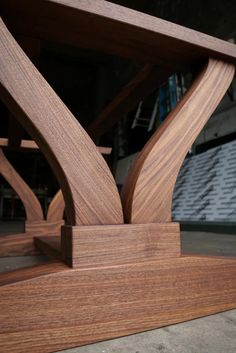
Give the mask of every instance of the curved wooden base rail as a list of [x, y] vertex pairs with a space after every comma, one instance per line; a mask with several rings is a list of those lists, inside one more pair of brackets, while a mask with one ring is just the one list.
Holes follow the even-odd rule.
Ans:
[[[31, 29], [34, 35], [56, 39], [62, 36], [67, 43], [90, 45], [124, 56], [153, 58], [154, 63], [164, 64], [163, 78], [173, 68], [185, 66], [213, 57], [199, 75], [188, 92], [160, 129], [154, 135], [140, 154], [129, 175], [122, 195], [125, 220], [130, 224], [124, 224], [121, 203], [112, 175], [90, 138], [23, 53], [2, 22], [0, 22], [0, 63], [1, 97], [12, 112], [31, 134], [48, 159], [60, 182], [66, 205], [68, 224], [62, 227], [61, 237], [35, 237], [35, 243], [44, 253], [61, 261], [2, 274], [0, 278], [0, 351], [7, 353], [46, 353], [152, 329], [235, 308], [236, 304], [236, 259], [226, 259], [214, 257], [181, 256], [179, 225], [171, 222], [171, 200], [174, 186], [180, 167], [189, 148], [227, 89], [234, 75], [234, 67], [231, 63], [236, 61], [236, 51], [233, 45], [133, 11], [100, 0], [86, 1], [62, 0], [37, 0], [37, 8], [28, 1], [3, 0], [4, 11], [12, 26], [12, 13], [19, 10], [25, 21], [18, 19], [15, 28], [21, 28], [23, 32]], [[129, 95], [129, 84], [95, 122], [94, 136], [105, 130], [101, 125], [111, 117], [113, 123], [127, 104], [134, 104], [136, 93], [141, 95], [144, 87], [151, 87], [145, 79], [151, 76], [152, 66], [145, 72], [141, 72], [134, 81]], [[62, 216], [63, 197], [59, 191], [49, 207], [48, 220], [53, 221]]]
[[70, 225], [88, 224], [119, 224], [123, 222], [122, 208], [117, 188], [108, 166], [92, 141], [77, 121], [37, 70], [24, 53], [7, 29], [1, 19], [0, 24], [0, 49], [1, 53], [0, 64], [1, 96], [3, 100], [14, 115], [31, 135], [46, 157], [59, 180], [68, 212], [67, 213], [68, 221]]
[[170, 222], [171, 218], [172, 198], [175, 184], [180, 168], [189, 149], [207, 121], [214, 111], [226, 92], [234, 76], [235, 69], [233, 65], [216, 60], [210, 59], [207, 65], [198, 76], [188, 91], [176, 107], [170, 114], [161, 127], [152, 137], [140, 153], [133, 165], [126, 180], [122, 193], [124, 214], [126, 222], [132, 223]]

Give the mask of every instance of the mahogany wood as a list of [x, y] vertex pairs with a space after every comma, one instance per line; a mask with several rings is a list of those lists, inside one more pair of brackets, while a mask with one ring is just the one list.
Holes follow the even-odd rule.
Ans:
[[70, 266], [76, 268], [85, 268], [101, 266], [111, 266], [129, 263], [145, 262], [161, 258], [176, 257], [180, 257], [180, 242], [179, 225], [176, 223], [167, 223], [163, 224], [152, 224], [126, 225], [86, 226], [74, 227], [64, 226], [62, 230], [62, 240], [58, 237], [35, 237], [35, 245], [46, 255], [58, 259], [62, 259]]
[[61, 244], [61, 240], [59, 236], [54, 236], [50, 237], [46, 236], [41, 236], [39, 237], [35, 237], [34, 240], [35, 246], [45, 255], [55, 260], [62, 260]]
[[[123, 222], [122, 208], [117, 188], [115, 182], [105, 161], [97, 150], [95, 145], [77, 121], [30, 61], [1, 21], [0, 26], [0, 46], [1, 54], [0, 63], [1, 97], [9, 109], [31, 135], [47, 158], [60, 183], [66, 205], [68, 222], [72, 225], [87, 224], [118, 224]], [[60, 132], [66, 126], [63, 132], [63, 139]]]
[[[236, 260], [210, 257], [180, 257], [178, 225], [170, 223], [171, 197], [175, 181], [183, 159], [190, 145], [216, 107], [229, 85], [234, 74], [234, 66], [229, 63], [236, 63], [236, 50], [234, 45], [101, 0], [35, 0], [9, 1], [2, 0], [1, 5], [3, 14], [10, 27], [26, 36], [29, 31], [32, 36], [65, 42], [124, 56], [162, 64], [164, 71], [173, 70], [204, 61], [211, 57], [206, 68], [201, 72], [189, 91], [161, 128], [144, 148], [129, 175], [123, 194], [123, 204], [126, 221], [139, 224], [124, 224], [121, 203], [112, 175], [93, 143], [79, 124], [30, 62], [1, 21], [0, 26], [0, 65], [1, 97], [11, 111], [24, 126], [48, 159], [60, 182], [66, 205], [68, 224], [64, 229], [61, 240], [62, 255], [70, 265], [78, 268], [70, 268], [59, 262], [3, 274], [0, 278], [0, 350], [5, 353], [36, 352], [45, 353], [139, 332], [211, 314], [236, 307]], [[123, 110], [123, 100], [132, 105], [132, 94], [138, 95], [146, 84], [145, 77], [129, 88], [125, 88], [97, 120], [97, 132], [101, 121], [108, 123], [109, 116], [115, 121]], [[36, 245], [51, 256], [60, 257], [60, 242], [54, 236], [50, 242], [42, 238], [35, 239]], [[55, 205], [62, 205], [62, 199], [59, 193], [50, 208], [50, 218], [62, 213], [62, 207], [55, 211]], [[35, 221], [34, 232], [40, 231], [43, 221]]]
[[145, 14], [102, 0], [54, 0], [50, 1], [38, 0], [1, 0], [1, 13], [13, 32], [29, 35], [38, 38], [61, 42], [77, 46], [139, 60], [159, 64], [163, 67], [167, 66], [174, 70], [184, 67], [188, 64], [201, 61], [211, 57], [236, 63], [236, 49], [233, 44], [212, 37], [149, 15]]
[[[39, 148], [36, 143], [32, 140], [23, 140], [25, 139], [21, 140], [20, 146], [21, 148], [32, 149], [39, 149]], [[102, 154], [105, 155], [110, 155], [112, 150], [112, 148], [111, 147], [97, 146], [98, 151]], [[9, 145], [9, 139], [7, 138], [0, 138], [0, 146], [3, 147], [8, 147]]]
[[65, 226], [62, 230], [62, 248], [63, 258], [69, 266], [81, 268], [85, 267], [122, 265], [128, 263], [144, 262], [160, 258], [175, 257], [180, 257], [180, 242], [179, 225], [175, 223], [157, 224], [150, 224], [146, 224], [130, 225], [132, 224], [122, 225], [89, 226], [71, 227]]
[[[34, 274], [34, 268], [22, 274], [23, 279], [20, 281], [22, 270], [13, 274], [13, 280], [9, 281], [6, 274], [5, 279], [11, 283], [0, 286], [0, 350], [6, 353], [32, 352], [36, 353], [51, 352], [98, 341], [126, 335], [176, 323], [234, 308], [236, 304], [236, 261], [210, 258], [182, 257], [176, 258], [162, 259], [144, 263], [126, 264], [115, 266], [101, 266], [88, 269], [63, 269], [54, 273], [25, 280], [24, 276], [29, 277]], [[54, 265], [49, 265], [52, 272]], [[40, 272], [40, 265], [36, 271]]]
[[189, 149], [201, 130], [216, 108], [229, 86], [234, 76], [235, 69], [233, 65], [216, 60], [210, 59], [207, 66], [202, 70], [190, 88], [176, 107], [161, 126], [154, 134], [139, 154], [132, 167], [123, 188], [122, 195], [124, 214], [126, 222], [137, 223], [167, 222], [171, 220], [171, 216], [172, 198], [175, 184], [180, 168]]
[[47, 220], [49, 221], [53, 221], [62, 220], [63, 218], [64, 213], [65, 209], [65, 205], [63, 196], [61, 190], [59, 190], [54, 197], [51, 202], [48, 209], [47, 216]]

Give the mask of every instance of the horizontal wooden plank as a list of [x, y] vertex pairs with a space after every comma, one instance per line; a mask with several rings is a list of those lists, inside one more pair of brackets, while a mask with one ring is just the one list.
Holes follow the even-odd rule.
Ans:
[[[32, 140], [21, 140], [20, 148], [33, 149], [39, 149], [38, 145]], [[104, 155], [110, 155], [112, 150], [112, 148], [111, 147], [107, 147], [99, 146], [97, 147], [99, 152]], [[9, 145], [9, 139], [7, 138], [0, 138], [0, 146], [3, 147], [8, 147]]]
[[[0, 351], [6, 353], [43, 353], [52, 352], [107, 339], [123, 336], [180, 322], [226, 310], [236, 308], [236, 260], [189, 257], [180, 257], [143, 263], [90, 269], [64, 269], [63, 265], [57, 264], [42, 266], [33, 269], [17, 271], [15, 276], [18, 281], [22, 277], [21, 281], [12, 285], [3, 285], [0, 289]], [[30, 275], [35, 274], [37, 270], [40, 277], [30, 279]]]
[[11, 234], [5, 234], [0, 236], [0, 256], [15, 256], [34, 255], [39, 253], [35, 247], [34, 242], [34, 237], [40, 236], [51, 237], [55, 235], [60, 238], [59, 233], [60, 235], [61, 227], [64, 223], [64, 220], [52, 221], [47, 221], [44, 220], [36, 222], [27, 222], [26, 220], [25, 227], [25, 233]]
[[1, 0], [1, 7], [2, 16], [7, 22], [11, 30], [24, 35], [29, 35], [44, 39], [59, 41], [65, 43], [134, 59], [151, 62], [178, 69], [196, 60], [205, 59], [209, 56], [227, 61], [236, 63], [236, 46], [232, 44], [158, 18], [145, 14], [102, 0], [37, 0], [33, 1], [25, 0]]
[[168, 222], [170, 223], [142, 224], [105, 225], [103, 226], [82, 226], [74, 227], [66, 226], [62, 227], [62, 255], [67, 264], [73, 267], [78, 268], [101, 266], [121, 265], [127, 263], [133, 263], [154, 260], [158, 258], [175, 257], [180, 257], [180, 241], [179, 224]]

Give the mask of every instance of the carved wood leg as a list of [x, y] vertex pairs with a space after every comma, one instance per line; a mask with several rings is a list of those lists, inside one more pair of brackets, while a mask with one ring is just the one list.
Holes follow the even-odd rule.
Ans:
[[186, 155], [192, 144], [214, 111], [226, 92], [234, 76], [235, 69], [233, 65], [228, 64], [218, 60], [209, 59], [208, 63], [198, 76], [188, 91], [176, 107], [142, 150], [133, 165], [125, 183], [122, 193], [122, 197], [125, 221], [129, 223], [171, 222], [171, 214], [172, 198], [175, 184], [180, 168]]

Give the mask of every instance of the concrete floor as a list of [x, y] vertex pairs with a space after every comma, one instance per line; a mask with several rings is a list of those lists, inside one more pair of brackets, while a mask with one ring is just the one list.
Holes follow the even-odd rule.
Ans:
[[[139, 334], [90, 345], [83, 347], [62, 351], [65, 353], [236, 353], [236, 310], [230, 311], [186, 322]], [[236, 256], [236, 235], [210, 233], [204, 232], [181, 232], [181, 243], [182, 251], [186, 252], [206, 254], [213, 254], [223, 256]], [[30, 266], [47, 261], [47, 258], [43, 256], [32, 257], [0, 258], [0, 272], [7, 271], [18, 268]], [[12, 225], [0, 224], [0, 234], [5, 232], [7, 228], [9, 232], [14, 232], [18, 229], [22, 228], [22, 224], [10, 224]]]

